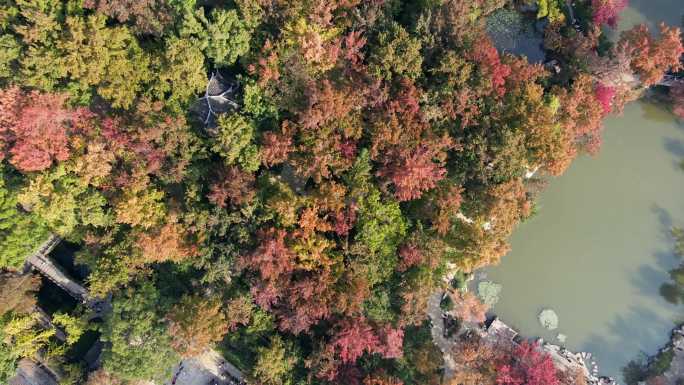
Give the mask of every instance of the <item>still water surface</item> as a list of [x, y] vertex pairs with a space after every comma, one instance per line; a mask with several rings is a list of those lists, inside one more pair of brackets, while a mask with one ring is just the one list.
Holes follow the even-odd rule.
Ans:
[[[539, 200], [539, 213], [521, 225], [512, 238], [512, 251], [504, 257], [501, 264], [487, 271], [488, 278], [503, 285], [501, 300], [493, 309], [503, 320], [527, 336], [540, 336], [552, 341], [559, 332], [568, 336], [566, 346], [572, 349], [594, 352], [603, 373], [620, 379], [621, 368], [642, 351], [651, 354], [667, 341], [674, 323], [684, 320], [684, 306], [669, 305], [659, 294], [659, 286], [668, 280], [667, 271], [678, 264], [668, 230], [674, 225], [684, 226], [684, 172], [678, 165], [684, 157], [684, 125], [662, 108], [645, 102], [636, 102], [626, 107], [624, 114], [606, 120], [603, 146], [599, 156], [579, 158], [562, 177], [554, 179]], [[642, 21], [654, 26], [661, 20], [679, 27], [684, 13], [684, 0], [631, 0], [632, 8], [626, 10], [620, 30]], [[553, 308], [560, 317], [559, 329], [553, 332], [545, 331], [538, 322], [537, 315], [545, 307]]]

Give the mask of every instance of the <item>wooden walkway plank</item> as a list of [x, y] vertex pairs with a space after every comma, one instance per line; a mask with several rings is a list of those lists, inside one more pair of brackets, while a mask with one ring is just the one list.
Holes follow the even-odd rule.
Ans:
[[27, 258], [27, 263], [48, 279], [64, 290], [70, 295], [81, 302], [86, 303], [88, 300], [88, 291], [65, 272], [49, 257], [49, 253], [61, 242], [61, 238], [53, 233], [32, 255]]

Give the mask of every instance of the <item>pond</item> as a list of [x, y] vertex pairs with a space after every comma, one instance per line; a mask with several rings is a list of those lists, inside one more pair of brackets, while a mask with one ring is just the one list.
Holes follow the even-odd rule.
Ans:
[[[684, 172], [678, 163], [684, 158], [684, 125], [665, 109], [641, 100], [628, 106], [622, 115], [609, 118], [605, 123], [603, 146], [598, 156], [579, 158], [562, 177], [551, 180], [547, 189], [538, 199], [539, 212], [520, 226], [511, 239], [512, 251], [504, 257], [501, 264], [484, 272], [488, 279], [503, 285], [501, 300], [492, 309], [498, 316], [526, 336], [539, 336], [555, 343], [558, 332], [567, 336], [566, 346], [572, 350], [593, 352], [604, 374], [621, 379], [621, 367], [641, 353], [653, 354], [667, 341], [674, 323], [684, 321], [684, 306], [671, 305], [660, 296], [659, 287], [668, 280], [668, 270], [680, 263], [673, 253], [673, 243], [668, 230], [674, 225], [684, 226]], [[634, 24], [645, 22], [654, 28], [661, 20], [673, 25], [681, 25], [684, 8], [680, 0], [632, 0], [618, 29], [623, 30]], [[551, 332], [541, 326], [536, 316], [545, 308], [554, 308], [560, 319], [559, 328]]]
[[[503, 258], [501, 265], [488, 270], [488, 278], [503, 285], [501, 300], [493, 309], [501, 318], [524, 334], [552, 340], [558, 332], [568, 336], [567, 346], [574, 350], [586, 350], [596, 354], [605, 374], [616, 376], [622, 366], [641, 351], [652, 353], [668, 339], [670, 330], [684, 309], [668, 304], [659, 294], [659, 286], [668, 280], [667, 271], [679, 262], [672, 252], [673, 244], [667, 233], [673, 224], [684, 225], [684, 173], [678, 163], [684, 155], [684, 126], [677, 124], [669, 113], [647, 103], [635, 103], [626, 108], [624, 115], [607, 121], [603, 149], [597, 157], [580, 157], [563, 176], [552, 181], [539, 200], [539, 213], [521, 225], [511, 240], [512, 252]], [[560, 327], [553, 333], [544, 331], [537, 319], [537, 314], [545, 307], [554, 308], [560, 319]]]
[[[671, 225], [684, 225], [684, 172], [678, 164], [684, 156], [684, 125], [677, 123], [669, 112], [648, 103], [640, 102], [629, 105], [622, 116], [608, 119], [604, 135], [604, 144], [599, 156], [579, 158], [563, 176], [552, 181], [539, 200], [539, 212], [520, 226], [511, 239], [512, 251], [504, 257], [501, 264], [487, 271], [488, 279], [503, 285], [501, 299], [493, 310], [505, 321], [525, 335], [542, 337], [552, 341], [558, 332], [568, 336], [566, 346], [574, 350], [590, 351], [597, 356], [603, 373], [617, 378], [621, 367], [641, 351], [653, 353], [668, 340], [670, 330], [684, 313], [684, 307], [672, 306], [659, 295], [659, 286], [668, 280], [667, 271], [678, 264], [669, 235]], [[552, 333], [542, 328], [537, 319], [538, 312], [547, 307], [555, 309], [560, 319], [560, 328]]]
[[486, 25], [487, 32], [499, 52], [504, 52], [527, 57], [528, 61], [534, 63], [542, 63], [546, 57], [543, 48], [543, 22], [536, 22], [536, 16], [528, 14], [524, 15], [512, 9], [503, 8], [495, 12], [488, 17]]
[[[669, 340], [669, 333], [675, 322], [684, 321], [684, 306], [671, 305], [659, 295], [659, 286], [668, 280], [668, 270], [680, 263], [673, 253], [673, 242], [668, 233], [672, 225], [684, 226], [684, 171], [678, 164], [684, 157], [684, 125], [665, 109], [641, 100], [627, 106], [623, 115], [609, 118], [605, 123], [603, 147], [597, 156], [579, 158], [562, 177], [553, 179], [538, 201], [539, 212], [520, 226], [511, 239], [512, 251], [502, 259], [503, 263], [484, 272], [488, 279], [503, 285], [502, 297], [493, 310], [503, 320], [527, 336], [540, 336], [555, 343], [558, 332], [567, 335], [566, 346], [573, 350], [593, 352], [604, 374], [621, 379], [621, 368], [641, 352], [652, 354]], [[642, 21], [654, 26], [661, 20], [673, 25], [681, 25], [684, 8], [680, 0], [631, 0], [632, 7], [626, 11], [620, 30]], [[560, 321], [558, 329], [550, 333], [540, 325], [537, 316], [545, 308], [555, 309]]]

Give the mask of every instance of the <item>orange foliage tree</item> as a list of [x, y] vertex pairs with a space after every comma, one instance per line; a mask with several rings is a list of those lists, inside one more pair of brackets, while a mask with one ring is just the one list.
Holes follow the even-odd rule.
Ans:
[[190, 257], [197, 255], [197, 247], [187, 240], [187, 235], [185, 230], [180, 223], [171, 222], [163, 225], [156, 229], [139, 233], [136, 239], [136, 244], [141, 251], [142, 261], [145, 263], [171, 261], [177, 262]]
[[228, 324], [219, 299], [200, 296], [184, 296], [171, 310], [167, 315], [169, 322], [169, 334], [172, 338], [171, 346], [183, 357], [192, 357], [200, 354], [210, 348], [212, 343], [219, 342], [228, 331]]
[[675, 28], [669, 27], [664, 24], [660, 24], [660, 37], [656, 39], [651, 34], [646, 26], [642, 24], [630, 30], [623, 32], [618, 43], [619, 48], [626, 51], [631, 58], [631, 67], [640, 77], [643, 84], [648, 87], [660, 81], [668, 70], [676, 71], [683, 67], [680, 60], [684, 50], [681, 38], [681, 32], [679, 28]]

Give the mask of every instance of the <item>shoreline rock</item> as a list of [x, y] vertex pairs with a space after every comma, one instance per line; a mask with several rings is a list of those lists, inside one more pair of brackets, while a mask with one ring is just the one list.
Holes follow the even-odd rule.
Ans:
[[661, 380], [658, 384], [667, 385], [677, 385], [684, 382], [684, 323], [675, 327], [671, 332], [670, 340], [653, 355], [649, 356], [646, 365], [645, 370], [649, 371], [658, 370], [657, 365], [662, 365], [661, 359], [671, 359], [668, 367], [663, 373], [650, 373], [647, 377], [643, 379], [644, 384], [657, 378]]
[[[547, 342], [539, 337], [539, 347], [552, 358], [557, 369], [566, 373], [578, 371], [585, 375], [587, 385], [617, 385], [616, 381], [612, 378], [600, 375], [598, 366], [593, 359], [593, 354], [586, 352], [573, 352], [559, 345]], [[445, 337], [444, 312], [439, 305], [443, 293], [437, 292], [430, 296], [428, 303], [428, 315], [432, 323], [431, 331], [434, 342], [442, 353], [445, 365], [444, 369], [447, 377], [458, 369], [451, 355], [451, 349], [454, 343], [454, 339]], [[464, 326], [465, 329], [476, 332], [483, 338], [498, 341], [508, 341], [512, 344], [519, 344], [522, 338], [516, 330], [506, 324], [494, 315], [486, 321], [483, 326], [477, 325]], [[684, 329], [682, 329], [681, 335], [682, 345], [682, 352], [684, 352]]]

